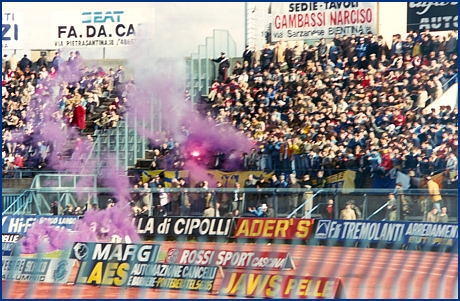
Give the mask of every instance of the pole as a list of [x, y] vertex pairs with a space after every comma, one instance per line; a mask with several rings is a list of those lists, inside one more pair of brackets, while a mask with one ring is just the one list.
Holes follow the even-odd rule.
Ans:
[[103, 47], [103, 58], [105, 61], [105, 47]]
[[334, 213], [334, 219], [338, 219], [339, 215], [339, 210], [340, 210], [338, 202], [337, 192], [337, 188], [334, 192], [334, 204], [335, 208]]
[[244, 11], [245, 18], [245, 45], [249, 44], [248, 43], [248, 4], [246, 1], [244, 6], [245, 12]]
[[362, 219], [365, 220], [367, 215], [367, 194], [364, 194], [364, 198], [363, 207]]

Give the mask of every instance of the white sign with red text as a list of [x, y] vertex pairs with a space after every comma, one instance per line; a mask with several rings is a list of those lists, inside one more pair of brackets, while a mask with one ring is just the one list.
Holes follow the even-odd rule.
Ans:
[[367, 31], [377, 34], [377, 2], [276, 2], [272, 2], [272, 15], [271, 34], [272, 41], [287, 40], [306, 40], [323, 38], [330, 39], [334, 38], [335, 34], [339, 34], [341, 37], [345, 34], [349, 36], [354, 33], [358, 35], [362, 32], [367, 35]]

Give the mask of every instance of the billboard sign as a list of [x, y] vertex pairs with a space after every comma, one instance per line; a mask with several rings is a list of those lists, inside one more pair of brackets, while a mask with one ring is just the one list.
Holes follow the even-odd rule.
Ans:
[[232, 218], [218, 217], [138, 217], [131, 219], [136, 228], [138, 234], [149, 236], [196, 236], [219, 237], [227, 237], [230, 235], [232, 228]]
[[154, 288], [175, 289], [211, 292], [216, 275], [218, 270], [218, 266], [206, 266], [190, 265], [168, 264], [156, 263], [159, 252], [160, 245], [144, 244], [89, 243], [79, 242], [74, 244], [71, 257], [80, 260], [81, 264], [77, 274], [75, 284], [86, 284], [123, 287], [137, 287]]
[[54, 11], [52, 14], [52, 28], [51, 30], [52, 46], [56, 48], [65, 47], [93, 48], [96, 47], [117, 47], [133, 45], [139, 36], [140, 25], [153, 22], [153, 9], [135, 9], [119, 10], [115, 9], [107, 10], [96, 10], [66, 11]]
[[23, 31], [24, 31], [23, 24], [23, 16], [22, 12], [2, 12], [2, 50], [14, 49], [22, 49], [23, 47], [24, 38]]
[[458, 225], [453, 224], [418, 222], [393, 222], [371, 221], [324, 220], [317, 220], [317, 224], [314, 238], [322, 240], [333, 240], [347, 242], [369, 242], [376, 243], [380, 242], [418, 245], [439, 246], [446, 246], [451, 247], [457, 243], [458, 235]]
[[90, 284], [114, 286], [127, 286], [132, 272], [146, 266], [151, 263], [155, 263], [161, 246], [157, 245], [102, 243], [96, 243], [76, 242], [73, 247], [70, 258], [76, 259], [81, 262], [75, 283], [78, 284]]
[[47, 221], [53, 226], [60, 228], [64, 228], [72, 230], [79, 218], [78, 216], [70, 215], [66, 215], [52, 216], [48, 215], [44, 216], [36, 215], [7, 215], [2, 217], [2, 234], [20, 234], [25, 235], [32, 225], [37, 221], [41, 224]]
[[413, 30], [414, 31], [418, 30], [423, 31], [427, 29], [434, 32], [439, 31], [458, 30], [458, 2], [407, 2], [407, 31]]
[[234, 236], [236, 238], [249, 238], [272, 239], [308, 239], [312, 231], [314, 220], [312, 219], [305, 219], [295, 218], [291, 219], [283, 218], [239, 218], [237, 224]]
[[2, 258], [2, 280], [6, 280], [30, 282], [41, 282], [59, 284], [67, 284], [75, 260], [61, 259], [30, 258], [15, 256], [6, 256]]
[[294, 268], [294, 264], [290, 255], [286, 252], [271, 252], [249, 251], [228, 251], [224, 250], [198, 249], [184, 249], [170, 248], [165, 259], [165, 263], [174, 264], [191, 264], [209, 266], [221, 266], [225, 268], [261, 269], [280, 270]]
[[271, 35], [272, 41], [287, 40], [307, 40], [324, 38], [329, 39], [334, 38], [335, 34], [345, 35], [358, 34], [362, 32], [366, 34], [369, 30], [377, 34], [377, 2], [276, 2], [272, 2], [271, 6], [272, 10], [271, 31]]
[[15, 255], [15, 250], [17, 242], [18, 242], [21, 237], [21, 235], [17, 234], [2, 234], [2, 257], [5, 256], [11, 256]]
[[228, 296], [287, 299], [334, 299], [343, 297], [342, 286], [339, 278], [314, 277], [308, 276], [282, 275], [275, 273], [268, 273], [257, 271], [250, 272], [232, 271], [225, 275], [220, 291], [220, 295]]

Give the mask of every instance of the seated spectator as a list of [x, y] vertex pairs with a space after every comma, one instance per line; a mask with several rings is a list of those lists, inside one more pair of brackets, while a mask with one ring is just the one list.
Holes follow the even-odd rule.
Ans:
[[94, 135], [97, 135], [99, 132], [104, 133], [105, 133], [106, 129], [110, 126], [111, 121], [109, 116], [108, 116], [106, 111], [104, 111], [103, 113], [102, 111], [102, 116], [94, 122], [95, 126], [94, 125], [95, 130]]
[[152, 216], [163, 216], [163, 217], [167, 216], [167, 212], [164, 208], [164, 207], [159, 204], [157, 204], [157, 205], [153, 207], [152, 214]]
[[115, 111], [111, 111], [110, 114], [109, 118], [110, 122], [109, 124], [109, 128], [116, 128], [120, 119], [120, 117]]
[[249, 207], [248, 210], [249, 212], [254, 214], [254, 216], [259, 217], [267, 217], [267, 214], [268, 206], [264, 203], [257, 207], [257, 209], [253, 207]]
[[146, 205], [142, 206], [142, 207], [138, 215], [139, 216], [143, 216], [145, 217], [149, 215], [149, 210], [147, 205]]
[[204, 210], [203, 217], [220, 217], [220, 213], [219, 211], [220, 207], [220, 203], [216, 203], [216, 205], [214, 208], [214, 204], [210, 204], [208, 208]]

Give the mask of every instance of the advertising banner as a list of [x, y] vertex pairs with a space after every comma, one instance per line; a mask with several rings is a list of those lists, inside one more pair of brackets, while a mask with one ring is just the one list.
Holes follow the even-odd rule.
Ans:
[[230, 235], [232, 228], [232, 218], [218, 217], [136, 217], [132, 219], [132, 221], [136, 228], [138, 234], [150, 236], [160, 235], [163, 236], [178, 236], [180, 235], [189, 236], [226, 237]]
[[14, 254], [16, 245], [19, 240], [21, 236], [18, 234], [2, 234], [2, 257], [5, 256], [12, 256], [16, 254]]
[[79, 259], [81, 263], [75, 283], [78, 284], [91, 284], [122, 287], [140, 287], [157, 288], [178, 289], [211, 292], [218, 269], [217, 265], [207, 267], [195, 265], [161, 264], [156, 262], [159, 253], [160, 245], [128, 244], [98, 243], [84, 243], [80, 242], [74, 244], [73, 250], [71, 254], [71, 258]]
[[370, 242], [374, 243], [381, 242], [391, 243], [412, 244], [434, 246], [452, 246], [457, 243], [458, 235], [458, 225], [438, 223], [410, 222], [393, 222], [371, 221], [322, 220], [317, 220], [316, 232], [314, 238], [324, 240], [328, 239], [332, 240], [348, 242]]
[[29, 228], [37, 221], [41, 224], [47, 221], [53, 226], [58, 228], [62, 228], [73, 229], [74, 224], [75, 225], [79, 218], [78, 216], [66, 215], [53, 216], [47, 215], [48, 216], [32, 215], [8, 215], [6, 216], [2, 216], [2, 233], [9, 234], [13, 233], [25, 235]]
[[116, 286], [127, 286], [133, 272], [151, 263], [154, 264], [157, 258], [160, 247], [159, 245], [127, 244], [103, 243], [90, 243], [78, 242], [74, 244], [70, 257], [81, 261], [75, 284], [90, 284]]
[[13, 49], [22, 49], [24, 40], [23, 37], [24, 28], [23, 27], [23, 16], [22, 12], [2, 12], [2, 50]]
[[416, 222], [408, 222], [404, 230], [404, 244], [411, 244], [433, 246], [443, 246], [452, 247], [458, 243], [458, 225], [454, 224], [440, 223]]
[[216, 250], [182, 249], [170, 248], [167, 253], [165, 263], [174, 264], [191, 264], [205, 266], [220, 266], [224, 268], [241, 268], [253, 270], [254, 269], [263, 269], [278, 270], [295, 268], [294, 264], [290, 255], [286, 252], [261, 252], [257, 251], [253, 252], [249, 251], [236, 251]]
[[214, 285], [214, 283], [218, 270], [217, 266], [180, 265], [174, 264], [167, 264], [155, 263], [153, 264], [145, 264], [136, 269], [131, 272], [128, 282], [128, 286], [135, 287], [160, 288], [167, 289], [181, 290], [196, 291], [211, 292]]
[[[135, 9], [119, 10], [115, 9], [98, 11], [89, 9], [80, 11], [55, 11], [51, 13], [52, 26], [51, 31], [52, 45], [54, 48], [67, 47], [77, 47], [81, 48], [98, 47], [117, 47], [133, 45], [139, 36], [140, 25], [152, 26], [153, 22], [153, 9]], [[150, 25], [146, 25], [147, 21]]]
[[320, 38], [333, 39], [336, 33], [341, 36], [345, 34], [349, 36], [353, 33], [359, 35], [360, 32], [366, 33], [371, 30], [375, 35], [377, 32], [377, 2], [272, 2], [271, 6], [272, 10], [271, 33], [272, 41], [285, 40], [308, 40], [312, 39], [319, 40]]
[[331, 299], [343, 297], [342, 292], [341, 282], [339, 278], [332, 278], [288, 275], [282, 275], [273, 273], [247, 272], [233, 271], [225, 275], [220, 291], [220, 295], [230, 296], [247, 297], [264, 298], [297, 299]]
[[75, 260], [63, 259], [58, 259], [28, 258], [14, 256], [10, 257], [4, 256], [6, 257], [2, 257], [2, 280], [7, 280], [31, 282], [41, 282], [59, 284], [67, 284]]
[[458, 2], [407, 2], [407, 31], [413, 30], [414, 31], [418, 30], [423, 31], [427, 29], [434, 32], [439, 31], [458, 30]]
[[292, 219], [282, 218], [239, 218], [237, 224], [234, 236], [236, 238], [251, 238], [274, 239], [309, 239], [312, 230], [314, 219], [300, 219], [296, 218]]

